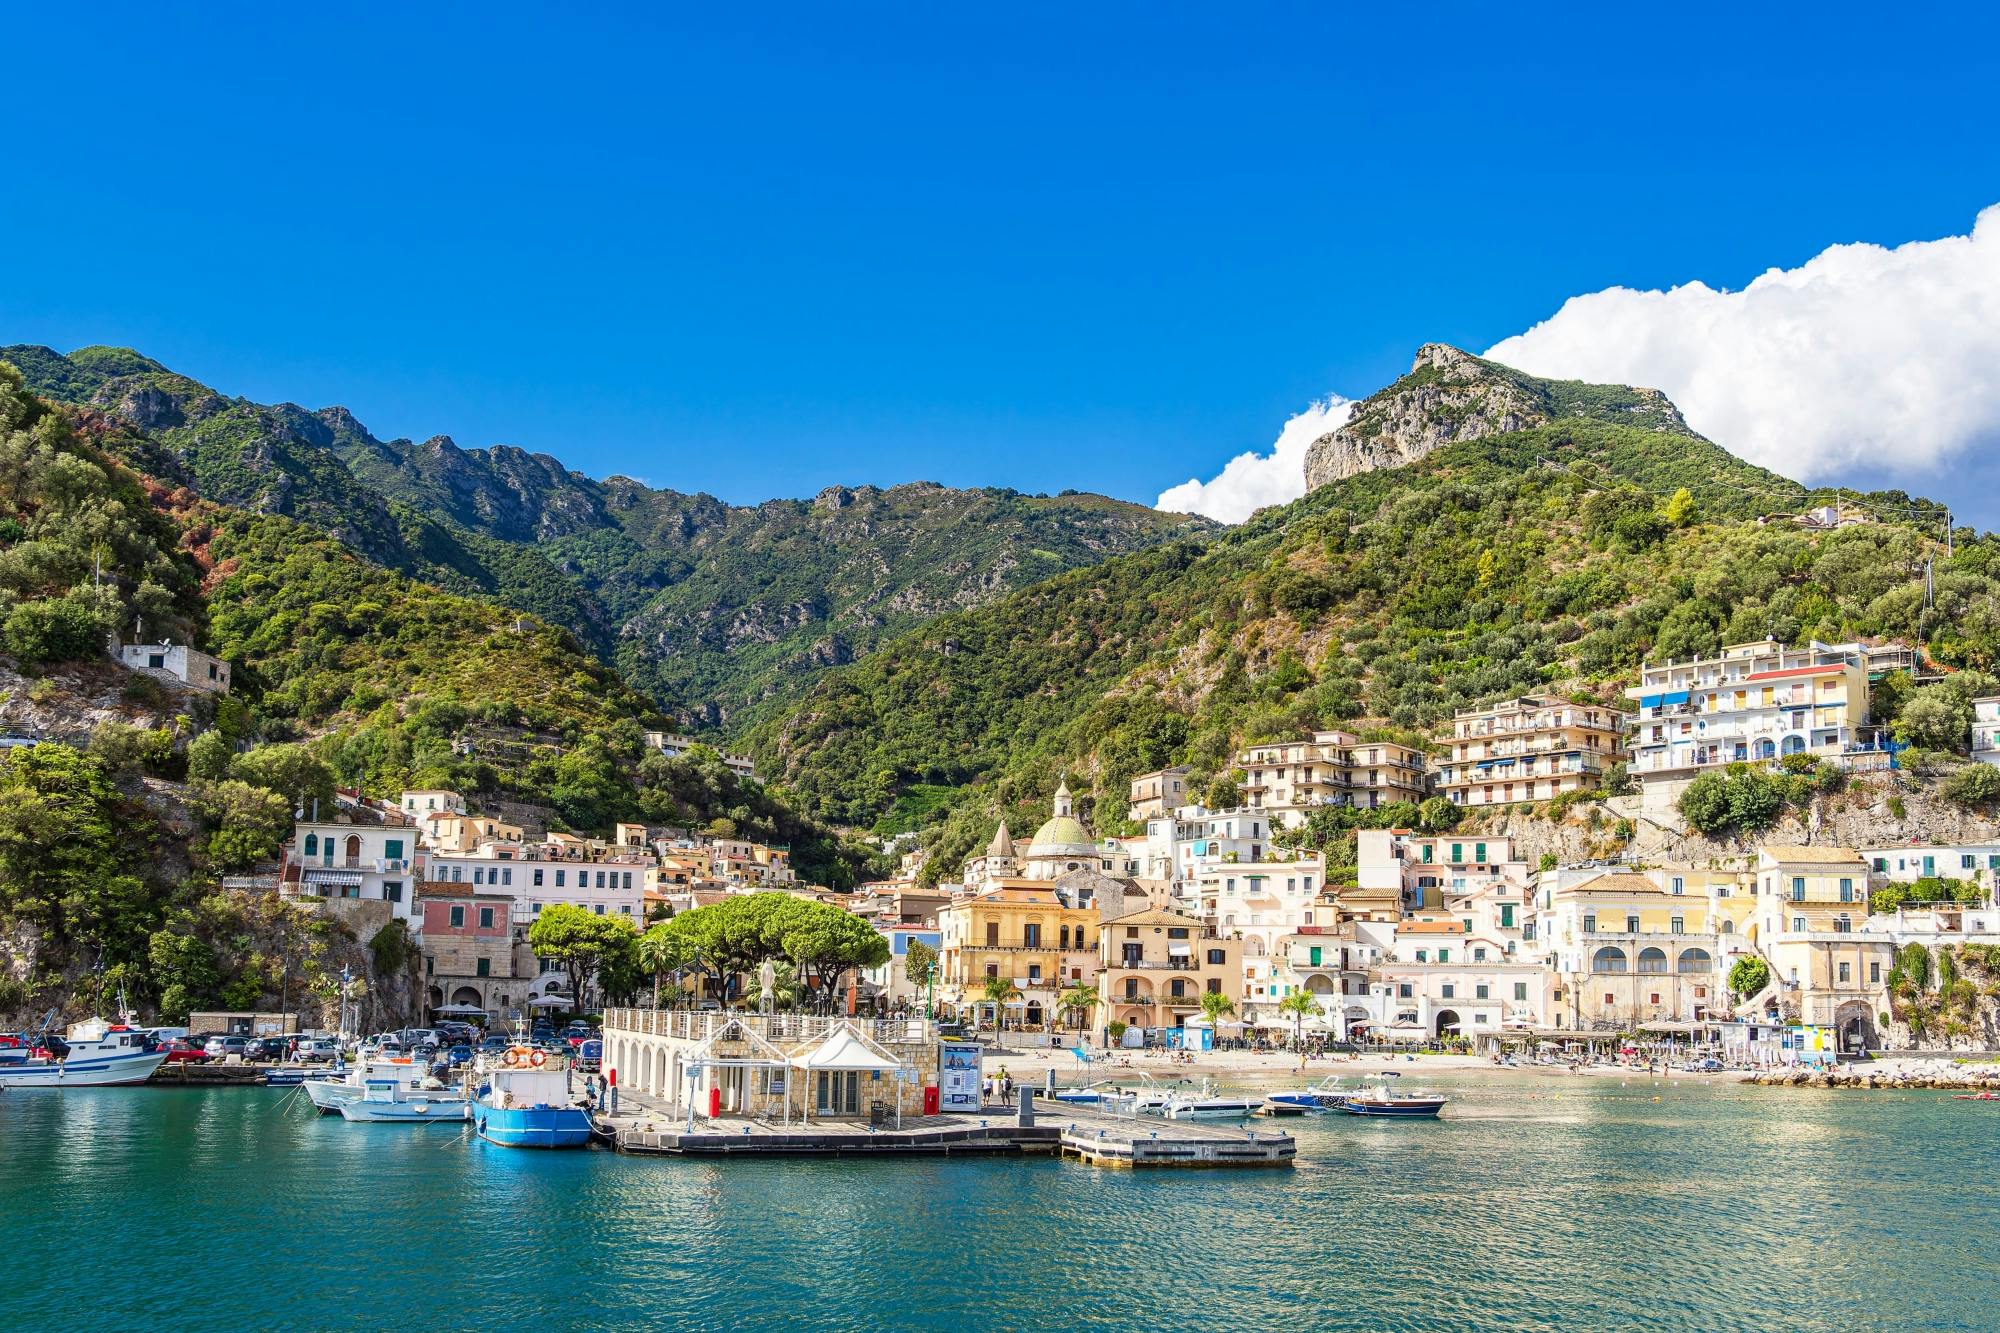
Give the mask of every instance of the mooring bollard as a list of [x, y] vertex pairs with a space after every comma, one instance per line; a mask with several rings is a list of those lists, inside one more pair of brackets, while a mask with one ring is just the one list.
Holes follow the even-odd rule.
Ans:
[[1032, 1127], [1034, 1123], [1033, 1093], [1031, 1088], [1025, 1085], [1017, 1088], [1018, 1116], [1018, 1125], [1023, 1128]]

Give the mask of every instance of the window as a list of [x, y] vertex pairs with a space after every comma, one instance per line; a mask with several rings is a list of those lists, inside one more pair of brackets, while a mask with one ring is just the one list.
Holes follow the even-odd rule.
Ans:
[[1839, 883], [1839, 901], [1843, 903], [1855, 902], [1853, 882], [1851, 878], [1840, 878]]
[[494, 925], [494, 909], [490, 907], [480, 907], [479, 912], [479, 928], [484, 929], [491, 929]]
[[1473, 954], [1473, 961], [1484, 961], [1486, 957], [1486, 950], [1484, 946], [1474, 947]]
[[1041, 979], [1041, 964], [1030, 964], [1028, 968], [1028, 975], [1030, 984], [1039, 983]]
[[1208, 949], [1207, 954], [1207, 960], [1210, 965], [1223, 965], [1226, 960], [1226, 951], [1219, 949]]
[[512, 881], [511, 876], [511, 867], [500, 870], [503, 885], [511, 886]]
[[562, 869], [557, 869], [554, 873], [554, 886], [560, 888], [565, 886], [566, 871]]
[[1443, 983], [1441, 987], [1441, 997], [1448, 1000], [1454, 998], [1455, 994], [1455, 987], [1453, 983]]
[[1524, 1002], [1528, 999], [1527, 992], [1528, 988], [1526, 982], [1514, 982], [1513, 987], [1513, 999], [1518, 1002]]
[[313, 833], [308, 833], [305, 838], [304, 845], [304, 855], [309, 858], [317, 854], [318, 848], [318, 836]]
[[1839, 983], [1846, 984], [1850, 981], [1850, 963], [1843, 961], [1838, 963], [1837, 967], [1838, 979]]
[[1489, 984], [1485, 983], [1477, 983], [1475, 987], [1475, 998], [1479, 1000], [1485, 1000], [1489, 998], [1490, 988]]
[[461, 928], [464, 924], [464, 907], [460, 905], [452, 905], [449, 910], [449, 925], [454, 928]]
[[478, 885], [484, 882], [484, 873], [483, 868], [478, 867], [474, 867], [473, 874], [473, 884]]
[[1803, 901], [1805, 897], [1805, 879], [1801, 877], [1793, 877], [1791, 884], [1791, 900], [1796, 901]]
[[1451, 845], [1451, 862], [1455, 864], [1459, 864], [1463, 862], [1463, 845], [1455, 843]]
[[387, 839], [384, 845], [384, 858], [390, 860], [402, 860], [404, 853], [404, 843], [402, 839]]
[[1972, 854], [1961, 854], [1961, 868], [1970, 869], [1976, 868], [1976, 856]]
[[1502, 928], [1513, 928], [1515, 924], [1515, 906], [1511, 904], [1501, 904], [1500, 909], [1500, 924]]
[[403, 887], [400, 881], [384, 882], [383, 888], [384, 898], [387, 902], [401, 903]]
[[1879, 984], [1881, 980], [1881, 964], [1878, 962], [1871, 962], [1869, 966], [1869, 976], [1871, 984]]
[[1398, 984], [1398, 998], [1408, 999], [1413, 997], [1413, 988], [1412, 983], [1404, 982]]
[[1221, 993], [1221, 980], [1218, 978], [1208, 978], [1206, 984], [1206, 990], [1210, 993]]
[[1183, 998], [1185, 994], [1185, 983], [1183, 979], [1175, 978], [1170, 983], [1170, 995], [1174, 998]]
[[481, 977], [485, 977], [489, 975], [490, 962], [488, 958], [484, 957], [479, 957], [476, 961], [475, 975]]
[[535, 887], [542, 887], [544, 883], [544, 870], [538, 867], [532, 870], [532, 885]]
[[1031, 922], [1023, 925], [1023, 946], [1027, 948], [1037, 948], [1041, 946], [1040, 924]]
[[1582, 926], [1583, 933], [1588, 934], [1596, 933], [1596, 918], [1594, 914], [1587, 914], [1583, 917]]
[[1189, 936], [1188, 928], [1171, 927], [1167, 931], [1167, 937], [1171, 940], [1186, 940]]
[[1420, 949], [1416, 951], [1416, 962], [1423, 963], [1428, 961], [1428, 951], [1424, 949]]
[[1804, 932], [1807, 928], [1807, 919], [1802, 916], [1793, 916], [1791, 929], [1796, 932]]
[[1138, 997], [1138, 982], [1136, 978], [1127, 978], [1125, 982], [1125, 998], [1129, 1001], [1135, 1001]]
[[593, 905], [593, 910], [596, 915], [605, 915], [605, 904], [599, 903]]
[[1685, 878], [1680, 876], [1676, 876], [1671, 878], [1671, 893], [1675, 895], [1684, 895], [1685, 891]]
[[1685, 918], [1677, 915], [1670, 918], [1670, 933], [1675, 934], [1680, 934], [1685, 933]]
[[1449, 961], [1449, 950], [1441, 947], [1438, 951], [1437, 962], [1444, 963]]
[[1627, 915], [1625, 929], [1626, 933], [1635, 934], [1639, 933], [1640, 927], [1640, 918], [1636, 915]]

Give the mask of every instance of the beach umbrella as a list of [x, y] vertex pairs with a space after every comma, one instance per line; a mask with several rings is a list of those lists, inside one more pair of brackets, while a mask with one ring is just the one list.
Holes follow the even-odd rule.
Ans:
[[566, 1008], [570, 1006], [572, 1002], [566, 997], [551, 995], [545, 995], [529, 1002], [530, 1007], [551, 1009]]

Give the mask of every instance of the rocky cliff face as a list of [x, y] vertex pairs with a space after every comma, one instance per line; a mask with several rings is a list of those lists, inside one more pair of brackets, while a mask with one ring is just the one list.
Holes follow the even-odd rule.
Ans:
[[1428, 344], [1420, 349], [1409, 373], [1356, 407], [1347, 424], [1315, 441], [1308, 450], [1304, 472], [1309, 489], [1362, 472], [1414, 463], [1445, 444], [1543, 424], [1549, 416], [1534, 396], [1506, 378], [1491, 373], [1490, 364], [1446, 344]]
[[1565, 416], [1612, 422], [1666, 432], [1694, 435], [1671, 402], [1656, 390], [1540, 379], [1443, 344], [1428, 344], [1420, 349], [1409, 373], [1358, 405], [1345, 425], [1315, 441], [1308, 449], [1304, 471], [1308, 489], [1366, 471], [1415, 463], [1437, 449], [1453, 443], [1532, 428]]

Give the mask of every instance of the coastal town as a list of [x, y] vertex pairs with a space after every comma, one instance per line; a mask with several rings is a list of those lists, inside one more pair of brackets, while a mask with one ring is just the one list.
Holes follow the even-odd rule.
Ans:
[[[561, 906], [628, 923], [636, 930], [748, 894], [806, 899], [851, 914], [882, 938], [881, 962], [844, 972], [816, 1003], [852, 1016], [927, 1016], [960, 1031], [1060, 1047], [1202, 1051], [1247, 1046], [1424, 1046], [1486, 1053], [1610, 1049], [1621, 1040], [1675, 1043], [1738, 1066], [1763, 1067], [1922, 1044], [1893, 991], [1906, 950], [2000, 946], [1993, 895], [2000, 841], [1946, 845], [1757, 842], [1689, 864], [1634, 854], [1570, 861], [1528, 854], [1508, 834], [1398, 826], [1356, 828], [1353, 866], [1339, 869], [1297, 839], [1317, 813], [1447, 801], [1454, 816], [1590, 795], [1643, 828], [1678, 829], [1675, 802], [1702, 773], [1813, 762], [1857, 774], [1894, 772], [1899, 748], [1868, 717], [1870, 681], [1919, 665], [1901, 645], [1817, 644], [1794, 649], [1768, 641], [1726, 647], [1715, 657], [1645, 666], [1626, 710], [1538, 695], [1461, 713], [1431, 750], [1333, 731], [1247, 746], [1234, 757], [1241, 802], [1214, 810], [1200, 803], [1183, 767], [1133, 777], [1127, 819], [1144, 831], [1096, 837], [1059, 784], [1041, 826], [1017, 840], [1002, 823], [984, 849], [926, 885], [921, 850], [901, 853], [899, 875], [843, 894], [800, 882], [784, 846], [621, 822], [607, 839], [527, 827], [449, 791], [407, 791], [388, 801], [343, 791], [335, 807], [299, 821], [274, 871], [237, 881], [337, 917], [362, 937], [400, 921], [422, 950], [422, 1019], [478, 1013], [499, 1024], [559, 1007], [596, 1013], [608, 998], [591, 979], [579, 995], [561, 961], [536, 957], [529, 935], [543, 914]], [[758, 978], [681, 967], [662, 1005], [754, 1007]], [[1992, 764], [1997, 699], [1979, 699], [1974, 757]], [[1622, 796], [1597, 791], [1615, 765], [1629, 774]], [[686, 750], [689, 738], [654, 733], [650, 745]]]

